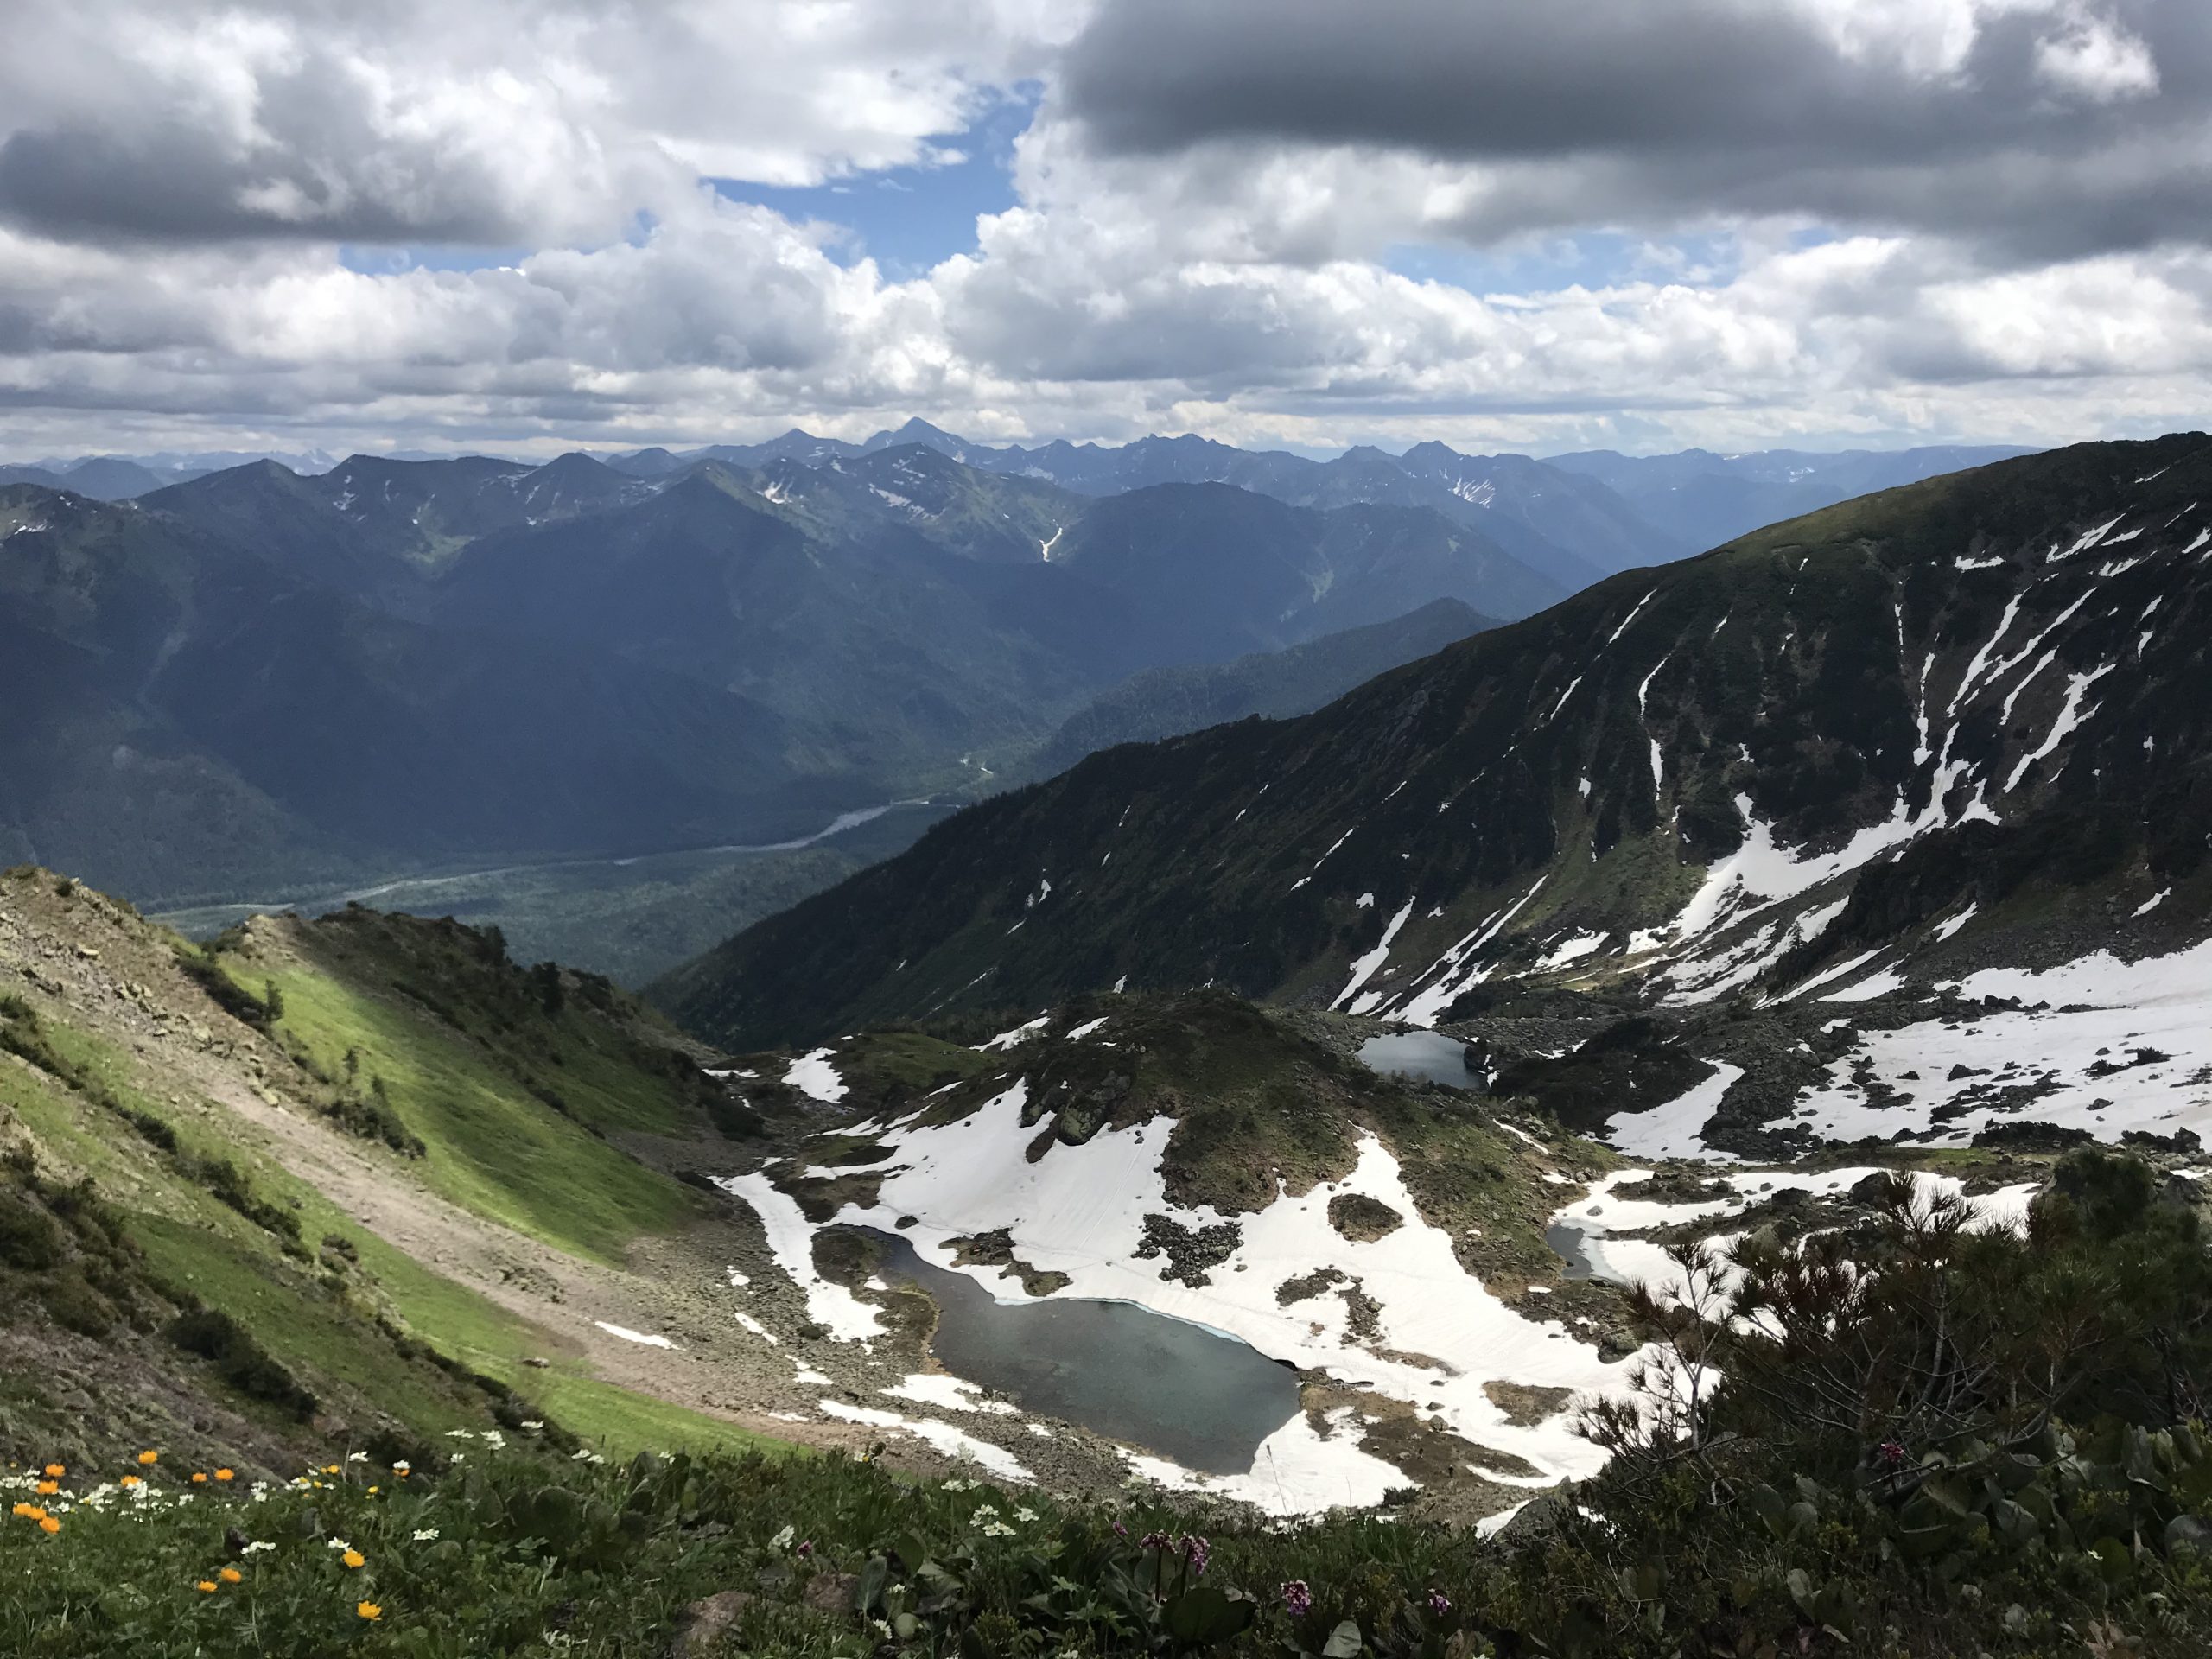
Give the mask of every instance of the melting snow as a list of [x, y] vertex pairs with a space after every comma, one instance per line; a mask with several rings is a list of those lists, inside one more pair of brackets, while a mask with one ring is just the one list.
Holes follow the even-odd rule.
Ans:
[[1555, 971], [1597, 952], [1611, 937], [1608, 932], [1584, 932], [1571, 938], [1539, 960], [1535, 965], [1538, 971]]
[[[1387, 961], [1393, 941], [1411, 914], [1415, 900], [1410, 898], [1387, 925], [1377, 946], [1352, 963], [1351, 978], [1331, 1007], [1340, 1007], [1355, 996], [1372, 975]], [[1379, 994], [1370, 994], [1351, 1005], [1355, 1013], [1367, 1013], [1380, 998]]]
[[2007, 792], [2018, 787], [2023, 777], [2033, 765], [2050, 755], [2077, 727], [2082, 716], [2080, 708], [2081, 701], [2088, 688], [2116, 667], [2117, 664], [2107, 664], [2090, 672], [2069, 675], [2065, 702], [2040, 747], [2019, 759], [2005, 785]]
[[1948, 940], [1967, 924], [1978, 912], [1978, 905], [1971, 903], [1965, 911], [1938, 924], [1933, 931], [1934, 940], [1938, 943]]
[[1656, 588], [1641, 599], [1605, 642], [1608, 648], [1618, 640], [1658, 591]]
[[[1173, 1125], [1164, 1119], [1102, 1131], [1080, 1147], [1054, 1145], [1033, 1165], [1024, 1154], [1035, 1134], [1020, 1122], [1027, 1086], [1017, 1085], [957, 1122], [893, 1130], [884, 1140], [895, 1149], [874, 1206], [847, 1205], [836, 1221], [883, 1225], [903, 1215], [918, 1218], [905, 1234], [925, 1259], [967, 1272], [1001, 1302], [1030, 1300], [996, 1274], [954, 1268], [951, 1239], [1007, 1227], [1024, 1261], [1072, 1280], [1057, 1296], [1126, 1300], [1242, 1338], [1268, 1355], [1400, 1401], [1428, 1404], [1454, 1433], [1535, 1463], [1547, 1480], [1591, 1474], [1603, 1459], [1563, 1416], [1516, 1427], [1482, 1390], [1489, 1380], [1615, 1392], [1624, 1387], [1627, 1363], [1607, 1364], [1556, 1321], [1528, 1321], [1497, 1300], [1459, 1265], [1447, 1235], [1422, 1220], [1392, 1155], [1373, 1135], [1363, 1135], [1353, 1173], [1239, 1217], [1239, 1246], [1202, 1288], [1160, 1278], [1158, 1262], [1136, 1259], [1147, 1213], [1170, 1213], [1194, 1227], [1226, 1219], [1207, 1208], [1176, 1212], [1166, 1199], [1159, 1164]], [[1323, 1439], [1300, 1412], [1262, 1446], [1249, 1474], [1203, 1484], [1286, 1514], [1376, 1498], [1404, 1476], [1358, 1447], [1357, 1426], [1348, 1421]], [[1380, 1308], [1381, 1334], [1370, 1348], [1352, 1333], [1342, 1298], [1326, 1294], [1281, 1306], [1274, 1293], [1283, 1281], [1331, 1266], [1357, 1280]], [[1407, 1221], [1381, 1240], [1348, 1241], [1327, 1220], [1331, 1198], [1359, 1192], [1395, 1208]], [[1198, 1479], [1156, 1459], [1136, 1465], [1160, 1478]], [[1437, 1365], [1414, 1365], [1384, 1352], [1431, 1356]]]
[[886, 1395], [955, 1410], [1007, 1416], [1019, 1414], [1016, 1408], [1007, 1402], [983, 1397], [978, 1385], [944, 1373], [912, 1374], [898, 1383], [879, 1390]]
[[848, 1089], [830, 1063], [833, 1051], [825, 1046], [792, 1061], [787, 1070], [784, 1081], [817, 1101], [835, 1105], [844, 1098]]
[[868, 1426], [899, 1430], [918, 1438], [945, 1456], [973, 1461], [1001, 1479], [1028, 1483], [1034, 1477], [1011, 1452], [938, 1420], [909, 1418], [893, 1412], [852, 1405], [833, 1397], [823, 1397], [817, 1403], [825, 1415]]
[[748, 1203], [761, 1220], [772, 1260], [805, 1294], [810, 1318], [840, 1340], [861, 1340], [882, 1333], [877, 1308], [859, 1300], [848, 1287], [824, 1280], [815, 1268], [812, 1253], [813, 1230], [795, 1200], [775, 1187], [764, 1170], [715, 1179], [724, 1190]]
[[673, 1349], [676, 1345], [664, 1335], [642, 1333], [628, 1328], [603, 1321], [594, 1320], [594, 1325], [609, 1334], [631, 1343], [664, 1349]]
[[[2212, 1065], [2212, 941], [2186, 951], [2124, 963], [2104, 950], [2051, 970], [1987, 969], [1971, 975], [1955, 987], [1965, 998], [2007, 997], [2039, 1006], [1982, 1014], [1955, 1026], [1937, 1019], [1862, 1034], [1855, 1050], [1831, 1065], [1829, 1080], [1801, 1099], [1796, 1122], [1827, 1138], [1889, 1137], [1902, 1130], [1945, 1144], [1962, 1144], [1982, 1127], [2018, 1118], [2083, 1128], [2108, 1141], [2133, 1128], [2166, 1135], [2177, 1128], [2212, 1131], [2212, 1088], [2199, 1080]], [[1852, 1075], [1859, 1065], [1895, 1096], [1872, 1104]]]
[[1654, 1159], [1681, 1158], [1733, 1159], [1734, 1155], [1707, 1148], [1700, 1133], [1732, 1084], [1745, 1074], [1741, 1068], [1724, 1062], [1715, 1064], [1714, 1074], [1675, 1099], [1645, 1111], [1617, 1113], [1607, 1122], [1606, 1136], [1614, 1144], [1634, 1156]]
[[1030, 1020], [995, 1036], [978, 1046], [980, 1051], [1008, 1051], [1024, 1042], [1031, 1036], [1043, 1030], [1049, 1024], [1050, 1014], [1048, 1010]]

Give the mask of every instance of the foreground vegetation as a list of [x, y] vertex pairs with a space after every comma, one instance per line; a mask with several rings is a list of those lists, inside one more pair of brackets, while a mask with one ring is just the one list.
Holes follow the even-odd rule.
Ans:
[[0, 1536], [0, 1642], [40, 1654], [704, 1654], [1004, 1656], [1215, 1651], [1351, 1656], [2190, 1655], [2212, 1639], [2212, 1446], [2198, 1418], [2212, 1367], [2212, 1275], [2196, 1208], [2134, 1160], [2079, 1153], [2064, 1160], [2024, 1236], [1973, 1230], [1960, 1208], [1917, 1201], [1900, 1181], [1885, 1217], [1853, 1235], [1755, 1236], [1739, 1253], [1732, 1288], [1713, 1260], [1686, 1250], [1692, 1298], [1640, 1310], [1659, 1352], [1640, 1408], [1592, 1414], [1618, 1455], [1602, 1478], [1533, 1503], [1496, 1541], [1367, 1513], [1285, 1528], [1141, 1495], [1084, 1503], [962, 1480], [915, 1484], [866, 1459], [652, 1456], [613, 1464], [539, 1419], [448, 1435], [406, 1462], [346, 1446], [282, 1485], [119, 1450], [100, 1470], [29, 1464]]

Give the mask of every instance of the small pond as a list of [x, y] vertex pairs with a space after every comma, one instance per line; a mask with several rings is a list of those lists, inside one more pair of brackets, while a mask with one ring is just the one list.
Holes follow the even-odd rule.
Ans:
[[1554, 1220], [1547, 1224], [1545, 1236], [1547, 1243], [1565, 1262], [1561, 1276], [1568, 1280], [1586, 1280], [1606, 1277], [1585, 1246], [1587, 1235], [1585, 1229], [1572, 1223]]
[[1032, 1415], [1062, 1418], [1207, 1473], [1244, 1473], [1252, 1468], [1259, 1445], [1299, 1410], [1296, 1375], [1241, 1340], [1128, 1302], [1050, 1297], [1039, 1301], [1002, 1304], [967, 1273], [941, 1268], [921, 1258], [906, 1238], [876, 1230], [863, 1230], [882, 1248], [882, 1274], [911, 1282], [935, 1300], [940, 1315], [931, 1351], [952, 1375], [1004, 1393]]
[[1363, 1043], [1357, 1052], [1357, 1058], [1371, 1069], [1382, 1073], [1427, 1080], [1463, 1090], [1480, 1090], [1484, 1079], [1469, 1070], [1465, 1058], [1465, 1045], [1459, 1040], [1434, 1032], [1410, 1031], [1373, 1037]]

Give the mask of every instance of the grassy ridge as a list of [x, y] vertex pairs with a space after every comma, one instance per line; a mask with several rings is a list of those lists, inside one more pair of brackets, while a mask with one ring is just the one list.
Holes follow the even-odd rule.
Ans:
[[[315, 927], [273, 936], [260, 930], [224, 957], [225, 969], [244, 988], [274, 984], [283, 999], [283, 1027], [321, 1073], [373, 1077], [404, 1126], [431, 1148], [423, 1172], [435, 1191], [485, 1217], [588, 1258], [619, 1262], [625, 1245], [639, 1234], [675, 1229], [700, 1213], [696, 1195], [626, 1156], [604, 1137], [617, 1131], [677, 1134], [695, 1125], [687, 1095], [662, 1058], [597, 1027], [588, 1003], [569, 1010], [566, 990], [533, 988], [505, 961], [471, 961], [472, 945], [423, 963], [418, 930], [396, 927], [365, 912], [346, 912]], [[449, 941], [483, 938], [454, 928]]]
[[[624, 1154], [609, 1136], [703, 1132], [687, 1080], [695, 1077], [613, 988], [585, 976], [531, 979], [467, 930], [355, 916], [316, 927], [267, 924], [213, 959], [235, 1020], [171, 960], [181, 943], [84, 890], [26, 872], [0, 880], [0, 944], [48, 938], [122, 993], [120, 1023], [101, 998], [33, 964], [0, 1004], [0, 1135], [35, 1185], [83, 1195], [125, 1253], [87, 1302], [75, 1257], [10, 1281], [2, 1261], [0, 1445], [111, 1453], [123, 1437], [157, 1433], [182, 1450], [214, 1448], [260, 1472], [289, 1466], [303, 1439], [340, 1431], [414, 1446], [449, 1431], [530, 1415], [574, 1427], [618, 1453], [678, 1446], [728, 1452], [765, 1444], [741, 1428], [602, 1382], [569, 1343], [379, 1236], [344, 1198], [291, 1172], [270, 1132], [214, 1096], [226, 1089], [327, 1128], [335, 1152], [353, 1135], [365, 1173], [423, 1185], [488, 1221], [587, 1258], [619, 1262], [631, 1239], [689, 1225], [700, 1211], [696, 1193]], [[203, 1313], [233, 1322], [245, 1349], [294, 1378], [319, 1427], [231, 1385], [224, 1341], [189, 1352], [163, 1334], [181, 1317]], [[423, 1156], [408, 1158], [334, 1106], [375, 1099], [421, 1136]], [[543, 1075], [559, 1079], [561, 1110], [530, 1086]], [[59, 1370], [23, 1363], [25, 1345], [54, 1352]]]

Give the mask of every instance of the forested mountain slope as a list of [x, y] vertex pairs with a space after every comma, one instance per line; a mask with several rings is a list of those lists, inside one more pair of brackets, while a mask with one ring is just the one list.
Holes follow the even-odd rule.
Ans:
[[710, 459], [641, 478], [573, 454], [535, 468], [481, 458], [404, 463], [356, 456], [315, 476], [257, 461], [113, 505], [29, 482], [0, 486], [0, 629], [13, 716], [0, 736], [0, 855], [59, 861], [162, 906], [297, 893], [363, 876], [791, 840], [846, 811], [988, 785], [1097, 695], [1136, 673], [1278, 650], [1451, 597], [1517, 615], [1562, 592], [1469, 527], [1416, 509], [1303, 510], [1224, 486], [1097, 499], [964, 466], [914, 444], [756, 471]]

